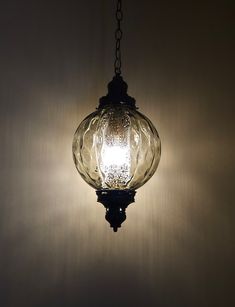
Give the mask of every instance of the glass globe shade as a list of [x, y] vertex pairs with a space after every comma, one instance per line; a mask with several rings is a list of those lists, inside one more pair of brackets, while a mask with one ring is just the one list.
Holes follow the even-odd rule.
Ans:
[[129, 106], [118, 104], [110, 104], [94, 112], [86, 117], [81, 123], [75, 133], [72, 146], [74, 162], [78, 171], [84, 180], [95, 189], [99, 190], [103, 189], [112, 190], [136, 190], [148, 181], [156, 171], [160, 159], [161, 151], [161, 142], [157, 130], [148, 118], [139, 112]]

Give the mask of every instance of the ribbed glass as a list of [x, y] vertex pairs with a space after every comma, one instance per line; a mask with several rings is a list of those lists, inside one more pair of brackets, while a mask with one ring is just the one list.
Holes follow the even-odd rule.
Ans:
[[84, 119], [75, 133], [73, 143], [73, 158], [78, 171], [84, 180], [95, 189], [116, 189], [120, 190], [127, 189], [137, 189], [150, 179], [156, 170], [160, 159], [161, 151], [161, 144], [159, 136], [151, 121], [139, 112], [126, 106], [120, 105], [110, 105], [91, 114]]

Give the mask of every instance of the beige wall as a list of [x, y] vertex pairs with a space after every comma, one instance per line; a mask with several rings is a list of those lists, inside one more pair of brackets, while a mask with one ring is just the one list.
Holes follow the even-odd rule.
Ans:
[[97, 106], [98, 98], [106, 93], [106, 85], [113, 75], [113, 36], [112, 1], [11, 1], [4, 4], [1, 13], [1, 73], [0, 92], [1, 98], [0, 127], [1, 139], [0, 254], [1, 306], [56, 306], [77, 306], [81, 307], [104, 306], [154, 306], [187, 307], [230, 306], [234, 304], [232, 269], [234, 262], [234, 173], [234, 59], [231, 8], [223, 2], [173, 1], [125, 1], [125, 13], [123, 51], [123, 74], [129, 85], [129, 94], [136, 98], [141, 111], [151, 118], [158, 130], [162, 141], [162, 156], [157, 173], [137, 194], [136, 202], [127, 209], [127, 220], [117, 234], [113, 233], [104, 219], [104, 207], [96, 202], [95, 192], [78, 175], [72, 161], [71, 144], [74, 131], [81, 120]]

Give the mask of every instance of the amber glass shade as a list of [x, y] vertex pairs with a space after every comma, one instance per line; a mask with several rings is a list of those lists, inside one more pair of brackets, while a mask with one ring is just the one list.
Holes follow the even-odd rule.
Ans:
[[76, 167], [83, 179], [90, 185], [97, 190], [104, 189], [117, 190], [136, 189], [140, 187], [150, 179], [156, 170], [160, 159], [161, 151], [161, 142], [157, 131], [149, 119], [134, 109], [130, 107], [119, 104], [117, 105], [110, 105], [100, 109], [86, 117], [79, 126], [75, 133], [73, 141], [73, 156]]

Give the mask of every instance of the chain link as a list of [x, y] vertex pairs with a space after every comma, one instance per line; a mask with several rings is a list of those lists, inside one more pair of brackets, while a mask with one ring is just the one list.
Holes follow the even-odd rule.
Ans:
[[122, 0], [117, 0], [116, 14], [117, 28], [115, 32], [116, 45], [115, 54], [114, 70], [116, 75], [120, 75], [121, 73], [121, 68], [122, 64], [121, 59], [121, 41], [123, 33], [121, 29], [121, 22], [123, 19], [122, 4]]

